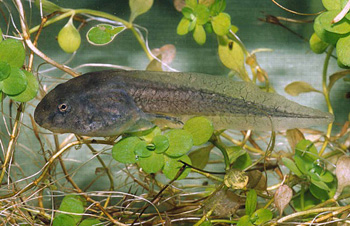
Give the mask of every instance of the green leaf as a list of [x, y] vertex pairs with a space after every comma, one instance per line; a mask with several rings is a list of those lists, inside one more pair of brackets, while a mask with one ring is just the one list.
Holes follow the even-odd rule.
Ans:
[[179, 157], [185, 154], [192, 148], [193, 144], [192, 136], [188, 131], [180, 129], [174, 129], [167, 131], [164, 135], [168, 138], [169, 142], [169, 147], [165, 153], [169, 156], [172, 157]]
[[255, 212], [254, 213], [252, 217], [250, 218], [255, 218], [256, 220], [254, 221], [254, 225], [260, 225], [265, 223], [266, 222], [267, 222], [273, 218], [273, 213], [268, 209], [267, 209], [261, 208], [263, 209], [259, 209]]
[[202, 25], [197, 25], [196, 24], [195, 29], [193, 33], [193, 37], [194, 39], [199, 45], [203, 45], [206, 41], [206, 34], [204, 29]]
[[320, 200], [324, 201], [330, 198], [327, 191], [323, 189], [322, 189], [317, 186], [313, 184], [311, 184], [309, 188], [310, 191], [313, 196]]
[[8, 78], [11, 72], [11, 67], [8, 63], [4, 61], [0, 61], [0, 81], [4, 80], [4, 79]]
[[248, 153], [246, 151], [246, 153], [238, 157], [235, 162], [233, 166], [231, 167], [234, 169], [239, 169], [243, 170], [252, 164], [252, 161]]
[[317, 35], [322, 41], [335, 45], [337, 42], [339, 38], [347, 36], [345, 35], [339, 34], [330, 32], [325, 29], [321, 22], [321, 20], [323, 13], [321, 14], [315, 18], [314, 25], [314, 30]]
[[148, 143], [152, 142], [153, 138], [158, 135], [161, 135], [161, 131], [159, 127], [155, 126], [157, 127], [155, 127], [148, 133], [140, 137], [140, 139], [144, 140]]
[[[163, 170], [164, 175], [169, 179], [171, 179], [175, 178], [176, 175], [183, 165], [184, 164], [178, 161], [179, 160], [191, 165], [192, 164], [190, 158], [186, 155], [184, 155], [178, 158], [172, 158], [165, 156], [164, 155], [165, 161], [165, 162]], [[185, 179], [190, 172], [192, 170], [188, 167], [187, 167], [177, 180]]]
[[341, 9], [340, 4], [340, 0], [322, 0], [322, 3], [324, 7], [328, 10], [339, 10]]
[[184, 7], [181, 12], [182, 12], [182, 13], [184, 17], [185, 18], [189, 20], [193, 20], [194, 16], [193, 10], [192, 9], [188, 7]]
[[147, 143], [144, 141], [140, 141], [142, 142], [138, 142], [135, 146], [134, 151], [135, 156], [136, 154], [136, 158], [140, 157], [145, 158], [149, 157], [153, 154], [152, 153], [147, 147]]
[[87, 33], [87, 39], [90, 44], [98, 46], [102, 46], [108, 44], [113, 41], [115, 37], [125, 30], [125, 26], [114, 26], [106, 24], [99, 24], [99, 25], [92, 27]]
[[22, 102], [26, 102], [31, 100], [35, 97], [36, 97], [39, 87], [39, 84], [36, 78], [32, 73], [25, 70], [22, 70], [26, 77], [27, 83], [26, 89], [18, 95], [13, 96], [9, 95], [10, 98], [16, 101]]
[[213, 17], [211, 22], [213, 27], [214, 32], [218, 35], [221, 36], [228, 34], [231, 27], [231, 18], [229, 14], [225, 13], [221, 13], [217, 16]]
[[[80, 214], [84, 213], [84, 207], [83, 203], [79, 197], [74, 195], [69, 195], [64, 197], [60, 205], [59, 210], [65, 212]], [[82, 215], [65, 214], [63, 215], [68, 215], [72, 217], [74, 220], [76, 225], [81, 219], [82, 217]], [[57, 216], [62, 214], [63, 213], [58, 213]]]
[[336, 51], [338, 58], [338, 59], [342, 64], [346, 66], [350, 66], [350, 35], [346, 36], [348, 37], [340, 38], [338, 41], [336, 45]]
[[302, 140], [296, 145], [295, 150], [296, 155], [302, 156], [305, 160], [312, 162], [318, 159], [319, 158], [317, 149], [316, 148], [313, 143], [309, 140], [304, 140], [306, 139]]
[[237, 223], [237, 226], [254, 226], [254, 224], [250, 221], [250, 217], [247, 215], [245, 215], [241, 217]]
[[207, 220], [205, 221], [198, 226], [212, 226], [213, 225], [210, 220]]
[[345, 74], [341, 72], [337, 72], [333, 74], [329, 77], [328, 91], [329, 90], [331, 90], [336, 81], [337, 81], [342, 78], [346, 76], [348, 74]]
[[67, 23], [60, 31], [57, 37], [57, 39], [58, 43], [62, 50], [66, 52], [67, 53], [72, 53], [76, 51], [80, 47], [81, 41], [81, 37], [79, 32], [75, 27], [73, 23], [73, 17], [71, 17]]
[[318, 37], [316, 33], [313, 33], [309, 41], [310, 47], [313, 52], [319, 54], [323, 53], [326, 50], [329, 45], [329, 44], [325, 42]]
[[257, 195], [255, 190], [253, 189], [252, 189], [248, 192], [245, 204], [245, 211], [248, 216], [251, 216], [254, 212], [256, 210], [257, 202]]
[[112, 157], [117, 161], [127, 164], [132, 163], [136, 163], [136, 156], [134, 153], [135, 148], [138, 143], [142, 141], [139, 138], [135, 137], [129, 137], [121, 140], [113, 146], [112, 151]]
[[292, 158], [294, 158], [295, 162], [296, 165], [301, 172], [305, 175], [307, 175], [309, 171], [312, 167], [313, 164], [311, 162], [307, 161], [302, 157], [298, 155], [296, 155]]
[[[309, 190], [304, 194], [304, 202], [302, 206], [301, 203], [302, 200], [300, 196], [293, 199], [293, 204], [294, 208], [298, 211], [302, 211], [313, 207], [321, 202], [321, 201], [314, 197]], [[304, 206], [304, 208], [301, 207]]]
[[328, 191], [330, 191], [330, 189], [327, 185], [327, 184], [321, 181], [313, 179], [312, 177], [311, 179], [311, 183], [320, 188], [321, 189]]
[[213, 145], [208, 145], [210, 146], [203, 147], [191, 152], [189, 155], [190, 160], [191, 158], [192, 166], [193, 166], [197, 168], [202, 169], [206, 166], [209, 160], [210, 151], [213, 149]]
[[226, 148], [226, 150], [228, 154], [230, 162], [230, 164], [234, 163], [239, 157], [245, 154], [246, 154], [246, 149], [245, 151], [242, 147], [238, 146], [230, 146]]
[[189, 20], [184, 17], [183, 17], [179, 23], [177, 27], [177, 34], [180, 35], [186, 35], [189, 31], [190, 20]]
[[296, 165], [291, 159], [283, 157], [282, 160], [283, 164], [296, 175], [300, 177], [303, 175], [301, 171], [300, 171]]
[[134, 21], [134, 19], [140, 15], [145, 13], [151, 8], [153, 4], [153, 0], [129, 0], [129, 5], [131, 10], [130, 21], [130, 22]]
[[63, 226], [61, 225], [68, 226], [76, 226], [76, 222], [72, 216], [73, 215], [61, 214], [57, 216], [56, 216], [53, 221], [52, 225], [55, 226]]
[[202, 4], [198, 4], [194, 9], [193, 13], [197, 19], [197, 25], [203, 25], [207, 23], [209, 21], [210, 13], [209, 9], [204, 5]]
[[215, 0], [215, 2], [209, 7], [211, 15], [214, 16], [225, 10], [226, 6], [226, 0]]
[[287, 85], [284, 90], [285, 90], [285, 92], [292, 96], [297, 96], [302, 93], [314, 92], [318, 92], [320, 93], [322, 92], [318, 90], [313, 87], [313, 86], [306, 82], [300, 81], [295, 81], [297, 82], [293, 82]]
[[2, 38], [3, 33], [0, 27], [0, 42], [4, 41], [3, 40], [3, 36]]
[[58, 12], [64, 11], [64, 9], [57, 5], [47, 0], [35, 0], [34, 2], [37, 7], [40, 8], [40, 4], [42, 4], [42, 7], [43, 11], [49, 14], [57, 11]]
[[186, 0], [185, 3], [186, 1], [186, 6], [187, 6], [193, 9], [197, 6], [197, 0]]
[[221, 36], [217, 39], [219, 39], [219, 44], [218, 51], [219, 57], [222, 63], [228, 68], [234, 71], [239, 74], [243, 77], [248, 76], [244, 66], [244, 54], [242, 49], [239, 44], [231, 40], [228, 40]]
[[191, 133], [193, 140], [193, 145], [197, 145], [195, 146], [201, 145], [207, 142], [211, 137], [213, 133], [214, 129], [212, 122], [208, 119], [202, 116], [200, 117], [194, 117], [188, 120], [184, 125], [183, 129]]
[[91, 226], [101, 224], [101, 221], [97, 220], [99, 219], [91, 218], [86, 218], [88, 219], [84, 219], [79, 225], [80, 226]]
[[196, 27], [197, 23], [196, 25], [196, 21], [197, 19], [196, 18], [189, 23], [188, 31], [193, 31]]
[[324, 29], [330, 32], [338, 34], [346, 34], [350, 32], [350, 24], [348, 20], [344, 18], [340, 21], [336, 23], [332, 23], [333, 19], [339, 14], [340, 10], [330, 10], [332, 11], [327, 11], [321, 14], [320, 17], [320, 22]]
[[169, 147], [169, 141], [167, 137], [162, 135], [158, 135], [153, 138], [152, 142], [155, 146], [155, 153], [160, 154], [166, 151]]
[[324, 182], [327, 183], [329, 183], [333, 181], [334, 179], [334, 177], [332, 173], [326, 169], [324, 169], [324, 168], [314, 164], [314, 168], [316, 173], [319, 175], [319, 179]]
[[22, 67], [24, 63], [25, 57], [25, 51], [21, 41], [20, 43], [20, 41], [13, 39], [7, 39], [1, 42], [0, 43], [0, 61], [2, 61], [6, 62], [12, 67]]
[[0, 90], [2, 90], [5, 94], [10, 95], [17, 95], [23, 92], [26, 88], [28, 83], [27, 81], [26, 76], [23, 71], [18, 68], [16, 68], [12, 67], [11, 70], [9, 77], [4, 80], [0, 82]]
[[151, 156], [146, 158], [139, 158], [138, 163], [141, 168], [147, 173], [156, 173], [162, 169], [164, 165], [164, 155], [162, 154], [158, 154], [153, 151], [151, 151]]

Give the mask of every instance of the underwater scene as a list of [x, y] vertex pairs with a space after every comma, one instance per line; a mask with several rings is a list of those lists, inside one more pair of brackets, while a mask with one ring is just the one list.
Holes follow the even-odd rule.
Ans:
[[287, 1], [265, 0], [254, 1], [204, 0], [106, 0], [84, 1], [52, 0], [2, 0], [0, 4], [0, 189], [0, 225], [47, 225], [62, 226], [123, 225], [234, 225], [243, 226], [266, 225], [350, 225], [350, 0], [291, 0]]

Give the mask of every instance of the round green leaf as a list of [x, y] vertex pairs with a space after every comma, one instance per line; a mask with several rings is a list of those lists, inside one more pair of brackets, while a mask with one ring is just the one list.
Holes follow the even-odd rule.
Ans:
[[25, 90], [21, 93], [20, 94], [15, 96], [11, 96], [9, 95], [10, 98], [16, 101], [22, 102], [26, 102], [34, 98], [37, 94], [39, 88], [39, 84], [37, 80], [33, 74], [32, 73], [25, 70], [22, 70], [26, 77], [27, 82], [27, 86]]
[[129, 0], [129, 5], [131, 10], [130, 21], [130, 22], [134, 21], [134, 19], [140, 15], [145, 13], [151, 8], [153, 4], [153, 0]]
[[236, 72], [240, 72], [245, 69], [244, 68], [244, 54], [242, 49], [239, 45], [239, 44], [231, 40], [222, 40], [219, 44], [218, 51], [219, 57], [221, 61], [227, 68], [231, 69]]
[[250, 221], [250, 217], [247, 215], [245, 215], [241, 217], [237, 223], [237, 226], [254, 226], [254, 224]]
[[73, 18], [71, 17], [68, 22], [60, 31], [57, 38], [59, 45], [63, 51], [67, 52], [68, 53], [72, 53], [76, 51], [80, 46], [81, 42], [81, 37], [79, 32], [75, 27], [73, 23]]
[[193, 140], [193, 145], [197, 146], [206, 143], [211, 137], [213, 133], [214, 129], [212, 122], [208, 119], [204, 117], [196, 117], [189, 119], [185, 124], [183, 128], [183, 129], [191, 133]]
[[323, 53], [329, 45], [329, 44], [323, 41], [318, 37], [316, 33], [313, 33], [309, 41], [310, 47], [313, 52], [319, 54]]
[[148, 143], [152, 142], [153, 138], [158, 135], [161, 135], [161, 132], [160, 128], [156, 126], [157, 127], [155, 127], [148, 133], [140, 137], [141, 139], [146, 141]]
[[151, 156], [152, 154], [152, 153], [147, 147], [147, 143], [144, 141], [142, 141], [137, 143], [134, 150], [134, 154], [138, 157], [146, 158]]
[[193, 33], [193, 37], [194, 39], [199, 45], [203, 45], [206, 41], [206, 34], [204, 29], [202, 25], [197, 25], [196, 24], [195, 29]]
[[[64, 197], [59, 208], [60, 211], [68, 212], [72, 213], [76, 213], [80, 214], [84, 213], [84, 205], [83, 203], [78, 196], [69, 195]], [[70, 216], [74, 219], [75, 223], [77, 223], [81, 220], [82, 216], [83, 215], [75, 215], [71, 214], [73, 215], [68, 215]], [[66, 215], [65, 213], [64, 215]]]
[[189, 132], [181, 129], [172, 129], [165, 133], [164, 135], [168, 138], [169, 142], [169, 147], [165, 153], [169, 156], [172, 157], [179, 157], [185, 154], [191, 149], [193, 145], [193, 141], [192, 136]]
[[337, 42], [339, 38], [346, 36], [347, 35], [345, 35], [334, 33], [327, 31], [321, 23], [321, 20], [323, 13], [321, 14], [315, 18], [314, 25], [314, 30], [317, 35], [322, 41], [335, 45]]
[[123, 31], [125, 30], [125, 27], [121, 26], [114, 26], [106, 24], [100, 24], [94, 27], [93, 27], [88, 31], [86, 36], [89, 43], [99, 46], [105, 45], [109, 43], [114, 40], [115, 37]]
[[185, 3], [186, 1], [186, 6], [187, 6], [193, 9], [197, 6], [197, 0], [186, 0]]
[[260, 208], [262, 209], [259, 209], [255, 212], [254, 213], [252, 217], [250, 218], [255, 218], [256, 220], [254, 221], [254, 225], [260, 225], [272, 219], [273, 217], [273, 213], [268, 209]]
[[73, 217], [72, 216], [72, 215], [61, 214], [57, 216], [56, 216], [53, 221], [52, 225], [55, 226], [63, 226], [61, 225], [70, 226], [76, 226], [76, 223]]
[[159, 171], [163, 168], [164, 164], [164, 155], [162, 154], [158, 154], [154, 152], [150, 152], [151, 154], [151, 156], [147, 158], [139, 158], [138, 163], [141, 168], [147, 173], [155, 173]]
[[125, 164], [132, 163], [136, 163], [136, 156], [134, 152], [136, 145], [141, 141], [139, 138], [135, 137], [129, 137], [121, 140], [113, 146], [112, 151], [112, 156], [115, 160]]
[[165, 152], [169, 147], [169, 141], [167, 137], [162, 135], [158, 135], [153, 138], [152, 142], [155, 146], [155, 150], [154, 151], [158, 154]]
[[197, 24], [199, 25], [203, 25], [209, 21], [210, 13], [209, 9], [204, 5], [202, 4], [198, 4], [195, 8], [193, 13], [197, 19]]
[[[184, 155], [179, 158], [172, 158], [165, 156], [165, 164], [163, 170], [164, 175], [169, 179], [174, 179], [180, 169], [183, 165], [182, 163], [177, 160], [181, 160], [184, 162], [188, 164], [191, 164], [191, 160], [190, 159], [187, 155]], [[189, 173], [190, 173], [191, 169], [187, 167], [184, 171], [179, 177], [178, 180], [180, 180], [186, 178]]]
[[324, 7], [328, 10], [339, 10], [341, 9], [340, 4], [340, 0], [322, 0], [322, 3]]
[[225, 13], [221, 13], [217, 16], [213, 17], [212, 21], [211, 21], [213, 28], [214, 31], [217, 35], [222, 36], [228, 34], [231, 27], [231, 18], [229, 14]]
[[84, 219], [79, 225], [80, 226], [91, 226], [99, 224], [100, 226], [101, 221], [97, 220], [99, 219], [91, 218], [86, 218], [88, 219]]
[[11, 71], [11, 67], [8, 63], [4, 61], [0, 61], [0, 81], [1, 81], [9, 77]]
[[24, 64], [25, 56], [25, 51], [21, 41], [20, 43], [20, 41], [13, 39], [7, 39], [1, 42], [0, 43], [0, 61], [4, 61], [8, 63], [11, 67], [20, 67]]
[[0, 90], [2, 90], [5, 94], [10, 95], [17, 95], [24, 91], [26, 89], [27, 85], [27, 81], [26, 76], [23, 71], [18, 68], [11, 67], [11, 72], [8, 78], [0, 82]]
[[340, 10], [330, 10], [332, 11], [327, 11], [321, 14], [319, 20], [320, 18], [320, 22], [324, 29], [330, 32], [340, 34], [346, 34], [350, 32], [350, 22], [346, 19], [344, 18], [340, 21], [336, 23], [332, 23], [333, 19], [339, 14]]
[[337, 52], [338, 59], [342, 64], [346, 66], [350, 66], [350, 34], [349, 36], [342, 38], [339, 39], [336, 46], [336, 54]]
[[177, 34], [180, 35], [184, 35], [188, 33], [189, 31], [190, 20], [189, 20], [184, 17], [183, 17], [179, 23], [177, 27]]

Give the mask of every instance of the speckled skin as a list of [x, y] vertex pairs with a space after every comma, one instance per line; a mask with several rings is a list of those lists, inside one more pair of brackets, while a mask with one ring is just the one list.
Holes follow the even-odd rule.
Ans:
[[[59, 85], [46, 95], [36, 108], [34, 116], [37, 123], [43, 127], [57, 133], [75, 133], [80, 135], [97, 136], [110, 136], [120, 134], [129, 130], [149, 128], [153, 126], [151, 122], [156, 115], [169, 115], [178, 117], [182, 120], [198, 115], [206, 116], [212, 120], [216, 129], [259, 130], [263, 131], [305, 127], [333, 122], [333, 115], [292, 102], [277, 94], [267, 93], [262, 91], [254, 85], [246, 82], [236, 82], [222, 76], [216, 76], [194, 73], [186, 73], [112, 70], [110, 71], [98, 71], [85, 74]], [[63, 112], [58, 111], [58, 106], [63, 103], [67, 105], [67, 110]]]

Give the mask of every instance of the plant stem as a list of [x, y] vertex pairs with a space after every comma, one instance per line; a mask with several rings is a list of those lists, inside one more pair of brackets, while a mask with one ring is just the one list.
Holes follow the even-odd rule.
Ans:
[[[107, 19], [121, 23], [127, 28], [131, 30], [144, 51], [149, 59], [150, 60], [154, 59], [148, 50], [148, 49], [143, 39], [140, 35], [136, 30], [132, 23], [131, 23], [111, 14], [95, 10], [87, 9], [72, 9], [52, 19], [48, 20], [44, 26], [45, 27], [56, 22], [68, 17], [72, 16], [74, 14], [88, 14], [94, 16], [102, 17]], [[33, 33], [37, 31], [38, 31], [40, 26], [38, 25], [29, 30], [29, 33]]]
[[[333, 109], [331, 105], [329, 95], [329, 91], [327, 85], [327, 72], [330, 58], [334, 48], [332, 45], [328, 50], [323, 67], [322, 84], [323, 91], [328, 108], [328, 110], [332, 115], [333, 113]], [[326, 138], [319, 153], [320, 156], [322, 156], [327, 146], [328, 142], [329, 139], [331, 135], [332, 127], [333, 123], [330, 123], [328, 126], [326, 136]]]

